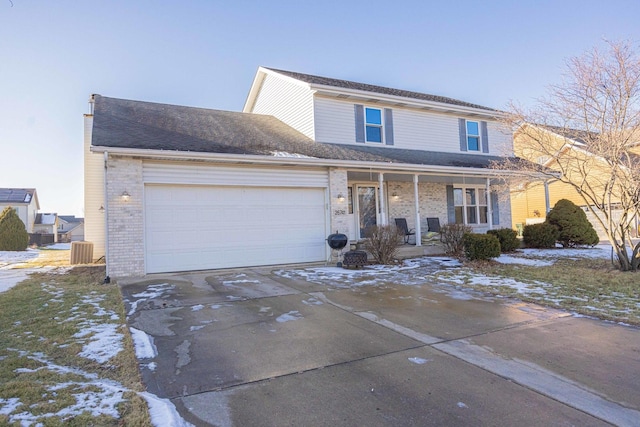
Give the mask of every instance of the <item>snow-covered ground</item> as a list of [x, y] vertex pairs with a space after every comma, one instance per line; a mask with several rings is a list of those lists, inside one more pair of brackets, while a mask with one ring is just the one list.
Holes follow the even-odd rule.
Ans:
[[[42, 250], [29, 248], [25, 251], [0, 251], [0, 293], [6, 291], [14, 286], [18, 283], [28, 278], [31, 273], [48, 271], [53, 269], [53, 267], [40, 267], [36, 269], [27, 268], [28, 262], [37, 258], [42, 254]], [[58, 243], [46, 247], [46, 250], [69, 250], [72, 244], [68, 243]]]
[[[74, 381], [46, 385], [47, 392], [53, 395], [64, 389], [74, 397], [75, 401], [67, 406], [54, 412], [48, 412], [47, 404], [26, 405], [17, 398], [0, 399], [0, 414], [8, 417], [9, 422], [25, 426], [42, 426], [45, 420], [55, 416], [64, 419], [89, 411], [95, 417], [103, 415], [119, 418], [117, 405], [124, 400], [124, 394], [129, 390], [121, 384], [75, 367], [57, 365], [47, 355], [40, 353], [30, 353], [19, 349], [6, 349], [36, 362], [42, 366], [34, 369], [18, 368], [14, 372], [21, 374], [27, 374], [43, 371], [48, 371], [59, 374], [74, 374], [78, 379]], [[42, 290], [50, 295], [45, 305], [60, 304], [59, 315], [51, 320], [63, 324], [79, 321], [80, 329], [74, 336], [75, 342], [83, 346], [78, 356], [103, 364], [108, 362], [123, 350], [125, 322], [117, 313], [103, 308], [104, 295], [97, 291], [93, 291], [81, 298], [81, 303], [69, 309], [64, 309], [65, 288], [43, 283]], [[182, 419], [173, 404], [167, 399], [162, 399], [147, 392], [139, 393], [148, 404], [153, 426], [159, 427], [172, 426], [187, 427], [192, 425]], [[132, 330], [137, 356], [141, 358], [151, 358], [157, 355], [152, 339], [143, 332]], [[0, 252], [0, 260], [14, 260], [20, 257], [6, 256], [7, 252]], [[0, 269], [0, 276], [6, 273], [20, 272], [24, 269]], [[64, 342], [61, 347], [69, 344]]]

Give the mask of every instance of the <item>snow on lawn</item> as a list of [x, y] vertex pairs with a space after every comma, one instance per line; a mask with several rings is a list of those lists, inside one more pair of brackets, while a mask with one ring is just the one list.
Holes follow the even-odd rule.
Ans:
[[44, 365], [34, 369], [18, 368], [14, 372], [21, 374], [28, 374], [46, 370], [63, 375], [71, 374], [81, 379], [46, 386], [47, 391], [54, 395], [61, 389], [68, 389], [76, 401], [55, 412], [47, 412], [51, 405], [47, 402], [29, 405], [21, 402], [19, 398], [0, 399], [0, 414], [7, 415], [10, 423], [19, 423], [24, 426], [37, 425], [43, 425], [47, 418], [58, 417], [64, 419], [89, 411], [94, 417], [105, 415], [118, 419], [119, 415], [117, 405], [124, 401], [123, 394], [128, 390], [117, 382], [111, 380], [99, 378], [96, 374], [86, 372], [81, 369], [58, 365], [48, 360], [45, 355], [38, 353], [31, 354], [13, 349], [7, 349], [11, 351], [18, 351], [21, 356], [38, 362]]
[[318, 267], [294, 270], [278, 270], [273, 273], [285, 278], [298, 279], [335, 288], [348, 288], [368, 285], [377, 286], [383, 285], [391, 282], [396, 284], [407, 285], [419, 285], [429, 281], [429, 277], [434, 273], [443, 269], [451, 269], [461, 265], [457, 260], [445, 257], [425, 257], [405, 260], [401, 264], [389, 266], [381, 265], [373, 265], [360, 269], [346, 269], [339, 267]]
[[507, 264], [517, 264], [541, 267], [552, 265], [558, 258], [573, 259], [585, 258], [596, 259], [608, 259], [611, 255], [611, 245], [598, 245], [592, 248], [562, 249], [558, 248], [554, 249], [521, 249], [511, 254], [503, 254], [494, 260], [500, 263]]
[[[28, 375], [42, 371], [48, 371], [62, 375], [75, 374], [74, 381], [65, 381], [45, 385], [46, 390], [54, 396], [61, 390], [67, 391], [75, 399], [61, 409], [51, 412], [51, 404], [46, 402], [28, 405], [17, 398], [0, 399], [0, 415], [8, 416], [9, 422], [26, 426], [46, 424], [46, 420], [53, 417], [67, 419], [88, 411], [95, 417], [104, 415], [119, 419], [118, 405], [125, 400], [124, 394], [130, 391], [121, 384], [112, 380], [101, 378], [96, 374], [87, 372], [79, 368], [59, 365], [52, 362], [43, 353], [31, 353], [16, 349], [6, 349], [16, 352], [21, 356], [39, 362], [40, 366], [36, 368], [16, 368], [15, 373]], [[81, 302], [67, 310], [63, 310], [52, 320], [62, 324], [76, 322], [79, 331], [74, 336], [77, 343], [83, 344], [82, 351], [78, 355], [101, 364], [108, 362], [123, 350], [124, 328], [119, 315], [113, 311], [104, 309], [101, 304], [106, 296], [94, 291], [81, 298]], [[161, 399], [147, 392], [139, 393], [148, 403], [152, 424], [157, 427], [172, 426], [192, 426], [181, 418], [173, 404], [168, 399]], [[157, 357], [157, 351], [151, 337], [141, 331], [131, 328], [137, 358], [142, 359], [151, 359]], [[42, 283], [42, 289], [52, 296], [45, 304], [58, 304], [63, 308], [65, 289], [54, 285]], [[151, 362], [146, 366], [152, 371], [155, 367], [155, 363]]]
[[39, 250], [30, 249], [25, 250], [27, 251], [0, 251], [0, 270], [7, 266], [13, 266], [16, 264], [22, 264], [32, 259], [37, 258], [39, 254]]
[[[21, 356], [38, 362], [44, 365], [34, 369], [18, 368], [14, 372], [22, 374], [28, 374], [46, 370], [63, 375], [72, 374], [80, 379], [46, 386], [46, 390], [55, 396], [57, 392], [63, 389], [67, 389], [76, 401], [55, 412], [47, 412], [51, 405], [47, 403], [27, 405], [21, 402], [19, 398], [0, 399], [0, 414], [7, 416], [10, 423], [19, 423], [24, 426], [38, 425], [44, 425], [49, 418], [56, 417], [63, 419], [68, 419], [86, 412], [95, 417], [104, 415], [118, 419], [120, 415], [117, 408], [119, 404], [125, 401], [124, 394], [130, 391], [120, 383], [112, 380], [100, 378], [96, 374], [87, 372], [81, 369], [58, 365], [48, 360], [45, 355], [38, 353], [31, 354], [13, 349], [7, 349], [11, 351], [18, 351]], [[137, 392], [148, 404], [152, 424], [156, 427], [172, 426], [181, 427], [188, 427], [193, 426], [181, 417], [171, 401], [160, 398], [148, 392]]]

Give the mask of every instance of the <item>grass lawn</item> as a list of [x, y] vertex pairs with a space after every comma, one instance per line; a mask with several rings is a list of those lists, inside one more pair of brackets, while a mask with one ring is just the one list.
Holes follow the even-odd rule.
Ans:
[[505, 264], [494, 261], [466, 263], [463, 268], [438, 274], [439, 279], [457, 285], [471, 288], [501, 297], [511, 297], [584, 315], [627, 324], [640, 325], [640, 272], [622, 272], [613, 268], [610, 261], [602, 258], [577, 258], [563, 257], [563, 252], [559, 248], [556, 258], [547, 265], [537, 265]]
[[[61, 274], [51, 273], [34, 274], [28, 279], [0, 295], [0, 421], [0, 425], [84, 426], [90, 425], [113, 426], [151, 426], [146, 401], [135, 392], [144, 390], [139, 374], [132, 341], [126, 328], [123, 302], [117, 286], [103, 286], [104, 271], [103, 267], [78, 267]], [[52, 260], [46, 261], [46, 265], [64, 265], [61, 253], [68, 255], [68, 251], [51, 251]]]

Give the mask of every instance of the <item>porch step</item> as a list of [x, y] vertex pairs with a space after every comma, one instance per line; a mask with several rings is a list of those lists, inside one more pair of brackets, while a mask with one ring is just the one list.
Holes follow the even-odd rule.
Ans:
[[404, 245], [400, 246], [397, 253], [397, 257], [400, 259], [404, 259], [409, 258], [418, 257], [426, 255], [444, 255], [444, 246], [439, 244], [435, 245], [422, 246], [408, 245]]

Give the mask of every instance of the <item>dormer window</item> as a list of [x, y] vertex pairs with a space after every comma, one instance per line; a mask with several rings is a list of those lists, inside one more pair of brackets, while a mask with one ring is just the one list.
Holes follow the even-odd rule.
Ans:
[[380, 109], [370, 108], [365, 108], [365, 133], [367, 142], [373, 142], [382, 143], [382, 113]]

